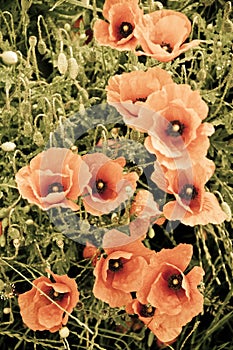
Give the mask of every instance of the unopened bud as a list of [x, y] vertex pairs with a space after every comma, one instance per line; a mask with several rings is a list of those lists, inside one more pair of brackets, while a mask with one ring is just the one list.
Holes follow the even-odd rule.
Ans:
[[8, 152], [14, 151], [16, 147], [16, 144], [12, 142], [6, 142], [2, 144], [1, 147], [3, 151]]
[[4, 64], [11, 65], [15, 65], [18, 61], [18, 57], [16, 53], [12, 51], [4, 51], [0, 56], [1, 57]]
[[60, 337], [63, 338], [67, 338], [68, 337], [70, 332], [68, 328], [69, 327], [64, 326], [66, 327], [62, 327], [59, 331]]
[[57, 66], [60, 73], [60, 74], [64, 75], [67, 71], [68, 67], [68, 61], [65, 54], [62, 52], [60, 52], [58, 56]]
[[29, 39], [29, 44], [31, 47], [35, 47], [37, 43], [37, 37], [35, 36], [30, 36]]
[[20, 244], [20, 240], [17, 238], [16, 237], [13, 241], [13, 244], [16, 249], [19, 248]]
[[69, 58], [68, 62], [69, 70], [69, 75], [71, 79], [76, 79], [77, 75], [78, 75], [79, 67], [76, 59], [72, 57], [73, 58]]
[[222, 210], [224, 211], [227, 216], [226, 221], [229, 222], [231, 221], [232, 215], [231, 209], [227, 202], [222, 202], [221, 205]]

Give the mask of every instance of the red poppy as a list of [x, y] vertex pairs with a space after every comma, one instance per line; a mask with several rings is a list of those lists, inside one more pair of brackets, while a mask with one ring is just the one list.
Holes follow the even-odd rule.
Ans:
[[[202, 312], [203, 308], [203, 296], [197, 288], [203, 278], [204, 272], [202, 268], [195, 266], [186, 275], [184, 273], [191, 259], [193, 250], [192, 245], [184, 244], [180, 244], [172, 249], [163, 249], [152, 257], [146, 274], [144, 276], [143, 287], [137, 293], [138, 301], [143, 305], [149, 305], [155, 309], [155, 320], [150, 323], [150, 327], [156, 327], [161, 324], [166, 329], [177, 329], [185, 325], [195, 316]], [[166, 342], [175, 338], [178, 334], [172, 334], [169, 340], [158, 336], [159, 339]]]
[[120, 249], [121, 246], [124, 246], [129, 244], [140, 239], [141, 240], [143, 240], [146, 236], [150, 223], [148, 217], [138, 217], [127, 225], [120, 225], [116, 228], [107, 231], [103, 237], [102, 247], [105, 249], [115, 248], [117, 247]]
[[134, 35], [134, 31], [136, 27], [139, 20], [143, 14], [142, 10], [138, 7], [138, 0], [106, 0], [104, 4], [103, 11], [103, 16], [108, 22], [99, 19], [95, 22], [94, 27], [94, 36], [97, 41], [100, 45], [109, 46], [116, 49], [121, 50], [132, 50], [136, 47], [138, 42]]
[[[146, 72], [142, 71], [135, 71], [128, 73], [124, 73], [120, 75], [116, 75], [110, 78], [106, 89], [107, 91], [107, 102], [111, 105], [113, 105], [124, 118], [124, 122], [128, 125], [139, 121], [134, 121], [135, 117], [139, 117], [139, 110], [145, 103], [149, 95], [156, 91], [161, 90], [164, 85], [172, 83], [172, 79], [169, 73], [164, 70], [157, 67], [149, 68]], [[143, 115], [142, 123], [144, 123], [143, 129], [147, 130], [151, 122], [151, 114], [149, 110], [145, 109]], [[148, 118], [147, 114], [148, 111]]]
[[16, 175], [16, 180], [20, 194], [31, 203], [38, 205], [41, 209], [47, 209], [58, 206], [67, 207], [73, 210], [77, 210], [79, 208], [77, 204], [73, 202], [80, 196], [84, 187], [89, 180], [90, 176], [88, 169], [88, 167], [79, 155], [73, 153], [69, 149], [61, 148], [51, 148], [40, 153], [30, 161], [30, 165], [24, 167], [19, 170]]
[[[173, 83], [165, 86], [161, 90], [151, 94], [146, 101], [146, 106], [156, 112], [152, 116], [153, 121], [147, 130], [149, 136], [144, 143], [149, 152], [155, 154], [160, 163], [170, 168], [178, 167], [173, 163], [178, 162], [180, 167], [189, 167], [190, 163], [198, 162], [199, 158], [203, 158], [206, 154], [209, 146], [209, 141], [208, 137], [214, 132], [213, 126], [208, 123], [201, 124], [202, 119], [206, 118], [208, 111], [208, 105], [202, 100], [198, 91], [192, 91], [189, 85], [178, 85]], [[141, 128], [141, 123], [139, 127]]]
[[130, 314], [136, 314], [141, 321], [153, 332], [160, 341], [167, 344], [171, 344], [175, 341], [177, 336], [181, 333], [183, 327], [168, 327], [166, 323], [168, 316], [165, 314], [160, 313], [158, 309], [149, 304], [144, 304], [140, 303], [137, 299], [135, 299], [126, 306], [126, 312]]
[[83, 258], [86, 259], [91, 259], [92, 265], [95, 266], [99, 255], [100, 255], [100, 251], [97, 247], [92, 244], [88, 242], [87, 241], [86, 245], [83, 250]]
[[141, 46], [143, 51], [136, 52], [137, 55], [144, 55], [152, 57], [160, 61], [165, 62], [171, 61], [182, 53], [200, 44], [200, 40], [194, 40], [188, 43], [184, 43], [190, 34], [191, 30], [191, 24], [188, 18], [182, 13], [171, 10], [160, 10], [144, 15], [135, 29], [135, 35]]
[[107, 257], [102, 256], [99, 261], [98, 261], [94, 270], [95, 280], [93, 291], [95, 297], [107, 303], [112, 307], [120, 307], [126, 305], [133, 300], [130, 292], [134, 292], [143, 287], [143, 277], [153, 252], [144, 246], [140, 239], [124, 246], [105, 249]]
[[[26, 326], [35, 331], [40, 330], [40, 331], [47, 330], [51, 332], [55, 332], [68, 322], [68, 313], [71, 313], [79, 300], [79, 294], [76, 282], [66, 275], [61, 275], [61, 276], [51, 273], [53, 282], [49, 278], [42, 276], [33, 281], [33, 288], [29, 291], [19, 295], [18, 300], [20, 311], [23, 321], [26, 325]], [[54, 303], [55, 301], [61, 308], [61, 309]], [[49, 300], [46, 296], [50, 298]]]
[[99, 215], [106, 214], [114, 210], [122, 203], [130, 199], [136, 188], [138, 177], [135, 171], [124, 175], [123, 170], [126, 163], [124, 156], [113, 160], [101, 153], [94, 153], [83, 156], [83, 159], [89, 167], [89, 172], [91, 173], [91, 177], [83, 192], [83, 201], [86, 211], [94, 215]]
[[159, 209], [158, 205], [154, 200], [152, 193], [146, 190], [139, 190], [135, 197], [130, 209], [130, 214], [140, 218], [144, 218], [149, 220], [149, 223], [156, 223], [158, 218], [162, 213]]
[[221, 208], [215, 195], [205, 190], [205, 184], [213, 174], [214, 170], [214, 163], [206, 158], [201, 161], [201, 163], [193, 165], [192, 168], [174, 170], [170, 170], [158, 165], [157, 161], [155, 164], [155, 170], [151, 177], [152, 180], [164, 191], [174, 195], [176, 199], [175, 201], [171, 201], [165, 204], [163, 208], [163, 213], [168, 220], [180, 220], [183, 224], [192, 226], [200, 224], [205, 225], [209, 223], [218, 224], [222, 223], [226, 219], [226, 215]]

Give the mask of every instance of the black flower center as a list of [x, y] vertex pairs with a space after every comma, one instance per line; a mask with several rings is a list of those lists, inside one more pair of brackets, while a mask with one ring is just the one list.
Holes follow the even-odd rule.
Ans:
[[131, 23], [127, 22], [122, 22], [119, 28], [119, 31], [121, 38], [126, 38], [132, 33], [134, 28], [133, 27]]
[[64, 297], [66, 293], [60, 293], [56, 291], [52, 288], [49, 292], [49, 294], [48, 294], [51, 299], [55, 301], [61, 301]]
[[104, 181], [100, 179], [96, 181], [96, 191], [99, 193], [103, 193], [105, 190], [107, 186], [106, 182], [104, 182]]
[[174, 137], [177, 137], [182, 135], [184, 131], [185, 125], [183, 124], [178, 120], [174, 120], [170, 122], [169, 122], [168, 126], [166, 130], [167, 135]]
[[113, 272], [117, 272], [123, 268], [123, 264], [121, 260], [122, 259], [110, 259], [109, 262], [109, 270]]
[[169, 43], [166, 43], [162, 42], [161, 46], [160, 44], [161, 48], [163, 48], [166, 52], [170, 53], [174, 50], [173, 49]]
[[180, 198], [186, 200], [192, 200], [196, 198], [198, 194], [198, 192], [194, 185], [190, 184], [186, 184], [186, 186], [185, 184], [179, 193]]
[[62, 184], [58, 182], [55, 182], [51, 184], [48, 187], [48, 194], [51, 193], [63, 192], [64, 188]]
[[170, 276], [168, 280], [168, 287], [171, 289], [176, 290], [180, 290], [182, 286], [182, 280], [183, 278], [181, 274], [174, 274]]
[[153, 316], [155, 312], [155, 307], [154, 307], [149, 304], [150, 305], [142, 304], [140, 306], [140, 310], [139, 312], [140, 316], [145, 317], [153, 317]]
[[144, 97], [138, 97], [140, 98], [136, 98], [135, 103], [136, 101], [145, 102], [147, 99], [147, 97], [143, 98]]

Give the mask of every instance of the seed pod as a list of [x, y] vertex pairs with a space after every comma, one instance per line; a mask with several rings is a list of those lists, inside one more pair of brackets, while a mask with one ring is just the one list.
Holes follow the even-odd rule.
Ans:
[[4, 51], [0, 56], [1, 57], [4, 64], [11, 65], [15, 65], [18, 61], [18, 57], [16, 53], [12, 51]]
[[78, 75], [79, 67], [76, 59], [72, 57], [71, 58], [70, 57], [68, 61], [69, 71], [69, 75], [71, 79], [76, 79], [77, 75]]
[[33, 136], [33, 140], [35, 144], [39, 147], [39, 146], [43, 146], [44, 144], [44, 140], [42, 135], [40, 131], [39, 133], [38, 129], [37, 132], [36, 130]]
[[65, 54], [62, 52], [60, 52], [58, 56], [57, 66], [60, 73], [60, 74], [64, 75], [67, 71], [68, 67], [68, 61]]
[[47, 48], [46, 44], [42, 38], [39, 39], [41, 40], [39, 40], [37, 48], [38, 48], [38, 52], [42, 55], [43, 55], [47, 52]]
[[37, 37], [35, 36], [30, 36], [29, 39], [29, 44], [31, 47], [35, 47], [37, 43]]

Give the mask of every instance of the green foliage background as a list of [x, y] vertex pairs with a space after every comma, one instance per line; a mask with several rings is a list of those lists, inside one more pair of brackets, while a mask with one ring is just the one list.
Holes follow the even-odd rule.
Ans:
[[[232, 106], [233, 68], [233, 56], [232, 52], [233, 30], [231, 3], [221, 0], [173, 0], [161, 1], [165, 8], [181, 11], [189, 17], [193, 24], [193, 30], [190, 38], [200, 38], [203, 42], [197, 49], [191, 50], [169, 63], [161, 63], [149, 58], [144, 62], [129, 52], [119, 52], [99, 45], [92, 40], [86, 45], [85, 31], [91, 28], [96, 17], [102, 18], [103, 1], [49, 0], [34, 0], [8, 1], [0, 0], [0, 53], [10, 50], [16, 52], [19, 60], [16, 65], [7, 65], [0, 61], [0, 145], [8, 141], [16, 143], [16, 149], [9, 153], [0, 148], [0, 217], [2, 228], [0, 239], [0, 349], [40, 350], [45, 349], [128, 349], [155, 350], [158, 348], [154, 335], [144, 328], [136, 329], [135, 320], [126, 315], [123, 310], [112, 309], [102, 302], [95, 299], [92, 294], [93, 278], [91, 262], [82, 257], [83, 246], [68, 238], [55, 228], [46, 214], [20, 197], [15, 182], [15, 173], [33, 157], [44, 149], [54, 131], [61, 127], [74, 113], [82, 113], [86, 108], [106, 102], [105, 87], [110, 76], [156, 65], [171, 72], [176, 83], [186, 83], [199, 90], [210, 108], [207, 120], [215, 126], [208, 155], [216, 163], [216, 172], [207, 185], [229, 211], [232, 204], [232, 154], [233, 150], [232, 135], [233, 110]], [[193, 263], [202, 266], [206, 272], [202, 288], [205, 298], [204, 312], [185, 327], [177, 342], [167, 347], [176, 350], [216, 350], [233, 348], [232, 300], [232, 222], [230, 218], [222, 225], [191, 228], [181, 225], [169, 234], [163, 227], [154, 227], [155, 235], [144, 242], [153, 249], [169, 248], [181, 242], [191, 243], [194, 247]], [[33, 332], [23, 326], [16, 298], [12, 292], [13, 283], [17, 294], [30, 289], [30, 281], [44, 273], [48, 265], [56, 273], [69, 275], [76, 278], [81, 294], [81, 301], [69, 320], [70, 336], [66, 339], [61, 339], [58, 333]], [[84, 139], [68, 146], [76, 145], [84, 153], [92, 147], [97, 134], [90, 130]], [[61, 49], [68, 59], [74, 58], [77, 64], [71, 64], [63, 75], [58, 60]], [[111, 129], [120, 119], [119, 115], [111, 114], [105, 137], [111, 137]], [[158, 2], [140, 1], [146, 12], [158, 9]], [[125, 140], [140, 140], [140, 136], [130, 132], [124, 134]], [[79, 28], [73, 28], [73, 23], [82, 16], [83, 20]], [[129, 147], [129, 159], [134, 160], [136, 152]], [[80, 127], [84, 127], [89, 120], [80, 117]], [[83, 231], [83, 226], [77, 229]]]

